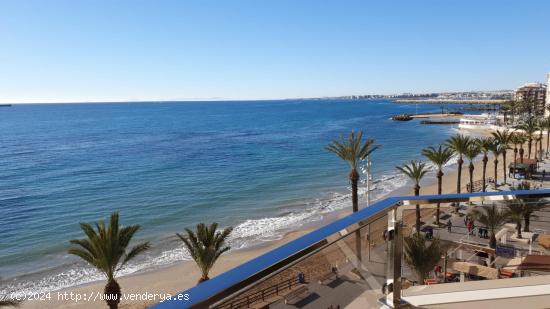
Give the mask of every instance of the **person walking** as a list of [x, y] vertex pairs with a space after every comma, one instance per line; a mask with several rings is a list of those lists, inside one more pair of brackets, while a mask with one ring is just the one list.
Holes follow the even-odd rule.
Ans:
[[449, 219], [446, 225], [447, 227], [448, 234], [449, 233], [451, 233], [452, 225], [452, 223], [450, 219]]

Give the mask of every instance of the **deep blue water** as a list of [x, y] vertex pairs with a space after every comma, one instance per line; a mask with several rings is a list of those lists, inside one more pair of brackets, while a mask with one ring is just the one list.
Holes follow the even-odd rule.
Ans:
[[[8, 278], [8, 289], [52, 289], [92, 280], [98, 276], [66, 253], [69, 239], [82, 237], [78, 224], [105, 218], [113, 211], [120, 211], [123, 222], [143, 225], [137, 237], [153, 241], [154, 248], [148, 255], [135, 263], [127, 272], [167, 264], [185, 258], [185, 253], [171, 235], [199, 222], [218, 222], [223, 226], [234, 225], [233, 247], [240, 248], [279, 238], [285, 231], [298, 228], [305, 223], [318, 221], [329, 212], [350, 206], [347, 191], [348, 165], [323, 149], [330, 140], [354, 130], [362, 130], [383, 146], [373, 154], [373, 167], [376, 181], [375, 192], [379, 197], [407, 183], [395, 170], [394, 166], [416, 158], [423, 147], [441, 142], [454, 132], [449, 127], [420, 125], [416, 122], [394, 122], [388, 119], [392, 115], [416, 110], [415, 105], [398, 105], [386, 101], [288, 100], [278, 101], [194, 103], [77, 104], [17, 105], [0, 110], [0, 275]], [[439, 111], [439, 105], [418, 105], [418, 111]]]

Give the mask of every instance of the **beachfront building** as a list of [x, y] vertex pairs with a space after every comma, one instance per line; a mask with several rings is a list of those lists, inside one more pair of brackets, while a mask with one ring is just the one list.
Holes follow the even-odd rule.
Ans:
[[536, 115], [546, 115], [547, 98], [547, 85], [540, 83], [527, 83], [516, 89], [514, 97], [516, 101], [520, 101], [527, 102], [531, 103], [531, 111]]

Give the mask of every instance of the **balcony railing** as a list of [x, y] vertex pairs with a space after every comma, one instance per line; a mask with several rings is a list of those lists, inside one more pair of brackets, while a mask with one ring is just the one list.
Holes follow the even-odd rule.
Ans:
[[[458, 223], [471, 208], [492, 205], [504, 207], [521, 203], [545, 203], [546, 198], [550, 197], [550, 190], [528, 190], [520, 191], [418, 196], [414, 197], [390, 197], [311, 232], [247, 262], [212, 279], [202, 283], [152, 307], [156, 309], [189, 308], [217, 308], [221, 309], [250, 308], [293, 308], [297, 307], [318, 308], [367, 308], [384, 306], [398, 307], [404, 302], [403, 295], [413, 285], [447, 282], [470, 280], [490, 274], [477, 274], [450, 272], [452, 266], [460, 269], [462, 263], [488, 263], [487, 268], [480, 264], [480, 269], [501, 278], [511, 274], [508, 270], [496, 269], [494, 255], [506, 255], [506, 245], [500, 243], [496, 251], [488, 246], [487, 229], [480, 225], [472, 235], [465, 224]], [[433, 235], [449, 245], [441, 264], [445, 265], [437, 278], [430, 278], [420, 283], [414, 271], [403, 259], [403, 239], [414, 233], [416, 204], [422, 209], [423, 226], [421, 234], [431, 240]], [[522, 241], [513, 254], [520, 255], [543, 253], [527, 241]], [[442, 207], [441, 222], [452, 222], [450, 234], [446, 225], [435, 226], [433, 221], [437, 203]], [[497, 236], [505, 241], [507, 230]], [[508, 226], [509, 234], [513, 234], [513, 227]], [[534, 223], [533, 229], [541, 228]]]

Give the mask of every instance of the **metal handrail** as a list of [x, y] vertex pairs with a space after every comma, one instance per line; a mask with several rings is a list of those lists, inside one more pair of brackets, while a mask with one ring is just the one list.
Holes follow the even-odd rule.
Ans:
[[434, 205], [438, 203], [483, 202], [491, 202], [509, 200], [514, 200], [518, 198], [545, 198], [550, 197], [550, 190], [524, 190], [520, 191], [490, 192], [482, 192], [462, 194], [454, 194], [394, 197], [387, 198], [357, 212], [329, 224], [285, 244], [198, 285], [176, 295], [172, 299], [168, 299], [150, 308], [159, 309], [206, 308], [242, 292], [245, 288], [269, 278], [335, 242], [347, 236], [375, 220], [384, 216], [390, 211], [399, 208], [410, 208], [416, 205]]

